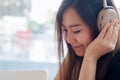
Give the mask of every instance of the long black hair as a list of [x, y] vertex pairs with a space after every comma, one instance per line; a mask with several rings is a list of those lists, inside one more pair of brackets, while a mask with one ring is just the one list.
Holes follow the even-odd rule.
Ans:
[[[98, 36], [99, 32], [97, 26], [97, 18], [98, 14], [103, 7], [103, 0], [63, 0], [58, 10], [56, 18], [56, 29], [58, 45], [58, 49], [59, 61], [60, 61], [59, 63], [61, 66], [61, 60], [60, 60], [62, 56], [64, 56], [63, 38], [62, 25], [62, 18], [65, 10], [70, 7], [74, 9], [78, 14], [83, 21], [84, 22], [89, 26], [93, 34], [93, 39], [94, 39]], [[75, 56], [75, 52], [72, 48], [71, 45], [66, 42], [67, 44], [69, 56], [69, 65], [68, 70], [66, 74], [66, 76], [64, 76], [64, 80], [78, 80], [79, 73], [80, 71], [83, 58], [84, 57], [80, 57], [76, 55]], [[96, 80], [103, 80], [107, 72], [107, 70], [109, 66], [110, 60], [111, 60], [113, 55], [114, 55], [112, 51], [111, 53], [110, 53], [106, 55], [105, 55], [98, 60], [97, 67], [96, 76]], [[112, 2], [110, 1], [112, 0], [107, 0], [108, 7], [109, 6], [113, 6]]]

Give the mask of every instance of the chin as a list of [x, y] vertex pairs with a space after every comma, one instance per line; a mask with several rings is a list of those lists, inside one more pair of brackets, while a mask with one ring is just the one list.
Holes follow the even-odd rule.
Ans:
[[77, 52], [76, 50], [76, 55], [82, 57], [84, 56], [84, 52]]

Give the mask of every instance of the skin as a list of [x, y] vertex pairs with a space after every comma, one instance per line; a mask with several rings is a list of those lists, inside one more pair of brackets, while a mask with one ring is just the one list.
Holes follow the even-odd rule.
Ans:
[[76, 55], [80, 56], [84, 56], [85, 51], [86, 47], [90, 44], [93, 39], [92, 38], [92, 33], [87, 25], [83, 22], [79, 16], [74, 10], [75, 9], [69, 8], [64, 12], [63, 16], [63, 20], [62, 23], [64, 32], [65, 38], [68, 44], [70, 44], [75, 51], [76, 53]]
[[[79, 79], [77, 80], [95, 80], [96, 68], [97, 60], [102, 56], [108, 53], [109, 52], [114, 50], [115, 48], [116, 42], [117, 44], [118, 36], [119, 27], [118, 24], [118, 20], [112, 20], [111, 22], [105, 25], [103, 29], [95, 40], [90, 43], [90, 45], [88, 45], [88, 46], [85, 53], [81, 69], [79, 76]], [[99, 48], [98, 46], [99, 44]]]
[[[117, 27], [118, 23], [118, 21], [116, 20], [112, 20], [111, 23], [106, 24], [104, 28], [96, 39], [93, 41], [92, 37], [92, 33], [90, 29], [89, 30], [89, 26], [86, 25], [79, 16], [74, 9], [70, 8], [69, 8], [64, 12], [63, 17], [63, 22], [62, 20], [63, 27], [65, 38], [68, 44], [70, 44], [75, 51], [76, 53], [76, 55], [80, 56], [84, 56], [85, 54], [86, 49], [90, 52], [96, 50], [97, 53], [100, 53], [100, 55], [94, 57], [98, 58], [105, 54], [106, 53], [110, 52], [110, 51], [114, 50], [117, 40], [118, 33], [119, 27]], [[98, 45], [102, 46], [98, 48]]]
[[[97, 60], [102, 56], [114, 50], [118, 39], [118, 33], [119, 29], [118, 20], [115, 19], [110, 21], [111, 22], [107, 23], [99, 34], [97, 38], [93, 40], [92, 37], [92, 33], [89, 28], [89, 26], [84, 23], [78, 15], [74, 9], [70, 8], [69, 8], [64, 12], [63, 17], [63, 23], [62, 21], [63, 27], [65, 38], [68, 44], [70, 44], [72, 46], [76, 53], [76, 55], [80, 56], [84, 56], [84, 57], [78, 80], [95, 80], [96, 68]], [[59, 80], [59, 77], [58, 79], [60, 72], [59, 74], [60, 70], [56, 75], [55, 80]], [[64, 64], [67, 64], [67, 62], [64, 62]], [[67, 66], [64, 67], [67, 68]], [[76, 25], [77, 23], [77, 27]], [[99, 48], [98, 46], [99, 44]]]

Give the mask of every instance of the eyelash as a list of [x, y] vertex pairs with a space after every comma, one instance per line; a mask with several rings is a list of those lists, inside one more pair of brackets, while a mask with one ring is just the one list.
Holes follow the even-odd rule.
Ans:
[[[73, 31], [74, 34], [76, 34], [80, 32], [82, 30], [76, 30], [78, 31]], [[64, 30], [64, 33], [67, 33], [67, 30]]]
[[80, 32], [82, 30], [76, 30], [78, 31], [73, 31], [74, 34], [76, 34]]

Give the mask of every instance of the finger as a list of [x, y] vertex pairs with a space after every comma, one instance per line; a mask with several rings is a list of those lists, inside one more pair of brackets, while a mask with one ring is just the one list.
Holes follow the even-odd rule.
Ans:
[[116, 41], [117, 43], [119, 31], [119, 27], [118, 20], [117, 20], [114, 28], [113, 33], [111, 37], [115, 43]]
[[102, 39], [103, 39], [110, 25], [110, 23], [107, 23], [103, 28], [100, 33], [98, 37]]
[[117, 19], [115, 25], [112, 36], [114, 36], [114, 35], [119, 33], [119, 26], [118, 21]]
[[110, 39], [115, 27], [116, 21], [114, 18], [113, 20], [111, 20], [110, 26], [107, 31], [104, 37], [104, 38], [109, 40]]

